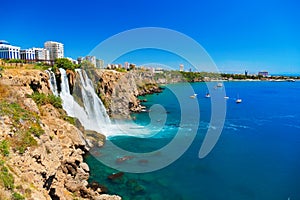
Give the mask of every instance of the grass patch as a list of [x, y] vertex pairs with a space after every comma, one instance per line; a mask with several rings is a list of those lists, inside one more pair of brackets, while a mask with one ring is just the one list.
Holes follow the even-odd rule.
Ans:
[[0, 143], [0, 151], [3, 156], [8, 156], [9, 154], [9, 142], [6, 140], [2, 140]]
[[29, 97], [31, 97], [35, 102], [38, 106], [47, 105], [45, 104], [50, 104], [54, 106], [56, 108], [62, 108], [62, 102], [61, 98], [56, 96], [52, 94], [47, 95], [43, 93], [34, 92], [31, 96], [30, 94]]
[[114, 71], [121, 72], [127, 72], [127, 69], [121, 68], [117, 68], [113, 70], [116, 70]]
[[19, 151], [20, 154], [24, 154], [27, 148], [28, 147], [37, 146], [37, 142], [32, 136], [29, 130], [25, 131], [22, 131], [15, 135], [13, 139], [13, 145], [14, 143], [15, 150]]
[[[37, 137], [41, 136], [44, 132], [44, 131], [40, 125], [39, 120], [39, 118], [36, 113], [31, 112], [22, 108], [19, 104], [15, 103], [9, 103], [5, 101], [1, 101], [3, 102], [0, 102], [0, 115], [5, 115], [9, 116], [12, 120], [12, 126], [14, 134], [12, 138], [10, 138], [9, 143], [14, 150], [19, 151], [19, 153], [23, 154], [25, 152], [26, 148], [32, 146], [36, 146], [38, 142], [34, 139], [32, 135], [36, 136]], [[6, 154], [6, 150], [8, 144], [4, 143], [2, 144], [3, 150], [1, 153]]]
[[50, 68], [51, 68], [51, 66], [43, 63], [36, 63], [33, 67], [34, 69], [41, 70], [46, 70]]
[[65, 115], [64, 117], [63, 115], [63, 119], [73, 125], [75, 125], [76, 118], [69, 116]]
[[10, 173], [9, 172], [8, 168], [4, 165], [4, 161], [0, 160], [0, 184], [7, 189], [12, 190], [14, 189], [14, 179], [12, 174]]
[[29, 121], [36, 122], [38, 121], [38, 116], [34, 113], [31, 112], [24, 109], [17, 103], [8, 103], [7, 101], [3, 101], [1, 102], [0, 103], [0, 115], [6, 115], [10, 117], [13, 121], [13, 124], [15, 128], [21, 127], [20, 126], [20, 125], [25, 123], [25, 121]]
[[29, 127], [28, 132], [29, 132], [34, 135], [34, 136], [39, 137], [46, 132], [40, 127], [42, 126], [38, 125], [40, 124], [34, 123]]
[[24, 197], [20, 194], [16, 192], [15, 191], [12, 195], [12, 199], [15, 200], [25, 200], [25, 197]]

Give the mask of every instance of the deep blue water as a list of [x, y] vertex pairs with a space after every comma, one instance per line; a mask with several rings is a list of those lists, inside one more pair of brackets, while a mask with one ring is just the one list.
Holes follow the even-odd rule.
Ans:
[[[199, 127], [196, 137], [189, 149], [177, 160], [169, 166], [157, 171], [143, 174], [125, 173], [121, 178], [114, 181], [108, 180], [107, 176], [117, 171], [102, 164], [94, 156], [104, 156], [111, 150], [103, 148], [86, 157], [91, 170], [90, 181], [96, 181], [106, 186], [110, 194], [118, 194], [125, 199], [158, 199], [215, 200], [224, 199], [239, 200], [266, 199], [275, 200], [300, 199], [300, 82], [228, 82], [224, 83], [226, 94], [231, 98], [227, 100], [227, 111], [225, 124], [221, 136], [213, 150], [203, 159], [198, 159], [198, 152], [209, 125], [210, 113], [210, 99], [204, 98], [207, 89], [205, 83], [193, 83], [192, 86], [197, 94], [201, 115]], [[145, 96], [148, 101], [143, 104], [149, 108], [154, 104], [161, 104], [167, 112], [167, 121], [163, 129], [153, 137], [147, 138], [141, 138], [118, 136], [111, 139], [114, 143], [127, 150], [138, 152], [145, 152], [158, 149], [169, 143], [179, 128], [180, 116], [180, 106], [186, 106], [180, 104], [170, 90], [165, 89], [163, 93]], [[137, 124], [146, 125], [149, 121], [149, 113], [135, 114]], [[243, 100], [242, 104], [236, 104], [234, 100], [238, 93]], [[185, 85], [177, 84], [172, 86], [182, 89]], [[117, 159], [119, 155], [115, 155], [110, 151], [112, 159]], [[137, 162], [133, 158], [124, 162]], [[190, 127], [194, 123], [191, 118]], [[186, 94], [187, 98], [192, 94]], [[186, 126], [187, 135], [189, 130]]]

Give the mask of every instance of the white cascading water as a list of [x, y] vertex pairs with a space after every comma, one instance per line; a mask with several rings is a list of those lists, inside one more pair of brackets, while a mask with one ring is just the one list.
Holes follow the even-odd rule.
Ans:
[[55, 74], [50, 70], [46, 70], [46, 72], [49, 76], [50, 80], [49, 78], [50, 86], [50, 88], [54, 95], [57, 96], [58, 96], [58, 92], [56, 80]]
[[[68, 78], [65, 69], [59, 69], [61, 74], [61, 91], [59, 94], [63, 102], [63, 108], [69, 116], [77, 118], [81, 123], [86, 130], [93, 130], [101, 133], [108, 137], [116, 135], [131, 135], [138, 136], [149, 135], [149, 132], [146, 130], [141, 131], [142, 126], [138, 126], [134, 123], [112, 124], [110, 119], [102, 102], [99, 98], [95, 92], [92, 82], [88, 77], [85, 71], [81, 69], [76, 69], [77, 74], [79, 74], [80, 80], [82, 101], [84, 107], [80, 106], [75, 100], [73, 96], [70, 93]], [[50, 75], [50, 80], [55, 78], [53, 71]], [[55, 91], [54, 86], [51, 87], [53, 92]]]
[[[86, 85], [81, 78], [81, 82], [82, 85], [81, 90], [84, 104], [84, 108], [79, 105], [74, 99], [74, 98], [70, 93], [69, 85], [68, 82], [68, 78], [65, 69], [59, 69], [61, 74], [61, 80], [62, 78], [60, 96], [63, 102], [63, 108], [67, 113], [68, 115], [76, 118], [79, 120], [86, 130], [92, 130], [100, 132], [106, 134], [105, 126], [110, 125], [110, 121], [105, 109], [102, 103], [99, 99], [97, 100], [95, 96], [95, 92], [91, 93], [90, 88], [92, 86], [88, 86], [88, 80]], [[76, 71], [81, 75], [81, 70]], [[98, 108], [102, 106], [101, 110]]]
[[80, 69], [76, 69], [76, 72], [79, 74], [81, 83], [82, 84], [81, 91], [83, 99], [85, 109], [89, 118], [97, 120], [98, 124], [104, 125], [108, 125], [111, 124], [111, 121], [102, 102], [99, 98], [95, 92], [95, 90], [92, 82], [88, 77], [85, 71]]

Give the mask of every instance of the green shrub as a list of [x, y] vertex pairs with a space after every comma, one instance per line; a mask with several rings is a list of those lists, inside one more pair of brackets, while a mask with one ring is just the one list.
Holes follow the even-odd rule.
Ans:
[[38, 121], [38, 116], [34, 113], [24, 109], [17, 103], [9, 103], [5, 101], [1, 101], [0, 104], [0, 114], [3, 115], [7, 115], [12, 118], [14, 127], [18, 127], [19, 126], [21, 121], [29, 121], [27, 120], [34, 121]]
[[115, 71], [122, 72], [127, 72], [127, 70], [123, 68], [116, 68]]
[[21, 154], [25, 153], [26, 148], [28, 147], [35, 146], [37, 145], [37, 141], [33, 138], [30, 132], [30, 131], [26, 130], [28, 131], [22, 131], [17, 134], [14, 139], [15, 150], [19, 151], [20, 155]]
[[2, 140], [0, 143], [0, 151], [3, 156], [8, 156], [9, 154], [9, 144], [7, 140]]
[[32, 123], [32, 125], [30, 126], [28, 131], [32, 134], [36, 136], [36, 137], [40, 137], [41, 135], [45, 133], [45, 132], [41, 127], [40, 125], [36, 123]]
[[12, 174], [10, 173], [9, 172], [7, 167], [5, 166], [4, 165], [4, 161], [1, 161], [0, 164], [0, 185], [1, 183], [3, 187], [4, 186], [7, 189], [13, 190], [14, 188], [14, 179]]
[[14, 192], [12, 196], [12, 199], [15, 200], [25, 200], [25, 198], [20, 194], [16, 192]]
[[6, 63], [23, 63], [26, 61], [19, 59], [12, 59], [8, 60], [5, 60]]
[[[40, 125], [39, 118], [36, 113], [23, 109], [19, 104], [15, 103], [9, 103], [5, 101], [0, 101], [0, 115], [5, 115], [9, 116], [12, 120], [12, 126], [14, 129], [14, 133], [13, 137], [9, 139], [9, 145], [15, 150], [19, 151], [20, 155], [24, 153], [27, 147], [33, 146], [37, 146], [37, 142], [32, 135], [39, 137], [45, 132]], [[0, 144], [0, 152], [4, 155], [8, 155], [9, 151], [8, 141], [2, 141]]]
[[70, 59], [64, 58], [58, 58], [54, 60], [56, 61], [55, 62], [54, 66], [57, 68], [62, 68], [66, 70], [68, 70], [66, 69], [73, 70], [74, 72], [75, 68], [78, 68], [78, 65], [73, 64], [72, 61], [68, 60]]
[[75, 125], [76, 118], [69, 116], [65, 115], [63, 118], [63, 119], [73, 125]]
[[44, 70], [48, 70], [46, 69], [50, 68], [50, 66], [46, 64], [42, 63], [37, 63], [34, 65], [34, 69]]
[[62, 108], [62, 102], [61, 98], [56, 96], [52, 94], [47, 95], [43, 93], [34, 92], [30, 97], [34, 100], [37, 105], [40, 106], [48, 104], [52, 104], [55, 108]]

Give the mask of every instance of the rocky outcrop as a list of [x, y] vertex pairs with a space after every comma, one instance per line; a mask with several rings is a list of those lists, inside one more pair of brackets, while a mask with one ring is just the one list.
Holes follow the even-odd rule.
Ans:
[[[92, 141], [94, 135], [99, 135], [96, 133], [90, 133], [82, 131], [62, 118], [63, 110], [59, 110], [48, 104], [38, 107], [32, 99], [28, 95], [32, 94], [34, 91], [47, 94], [51, 93], [48, 83], [48, 75], [42, 71], [36, 70], [4, 70], [3, 76], [0, 80], [0, 84], [7, 88], [8, 92], [5, 96], [1, 96], [0, 100], [18, 103], [21, 107], [38, 116], [42, 128], [44, 132], [40, 137], [33, 136], [38, 145], [28, 147], [22, 155], [11, 148], [9, 157], [5, 158], [9, 171], [13, 174], [14, 180], [16, 186], [15, 190], [24, 196], [28, 199], [34, 199], [44, 200], [55, 199], [68, 200], [74, 199], [117, 200], [121, 199], [119, 196], [102, 194], [101, 188], [92, 188], [88, 186], [89, 170], [89, 166], [83, 160], [83, 156], [89, 148], [87, 141], [84, 134], [88, 134], [92, 143], [96, 141]], [[13, 116], [2, 114], [0, 112], [0, 140], [11, 137], [14, 133], [14, 124], [12, 120]], [[103, 138], [98, 140], [103, 143]], [[3, 190], [0, 185], [0, 193]]]
[[76, 75], [74, 71], [72, 70], [67, 69], [66, 72], [68, 79], [70, 91], [71, 94], [73, 94], [73, 91], [75, 83]]
[[158, 86], [150, 73], [134, 71], [128, 72], [127, 73], [117, 72], [113, 70], [102, 70], [97, 72], [98, 77], [99, 76], [97, 88], [97, 92], [99, 96], [108, 110], [108, 113], [114, 118], [126, 118], [130, 117], [130, 112], [141, 112], [145, 107], [141, 106], [138, 96], [155, 93], [157, 92], [161, 92], [161, 88]]

